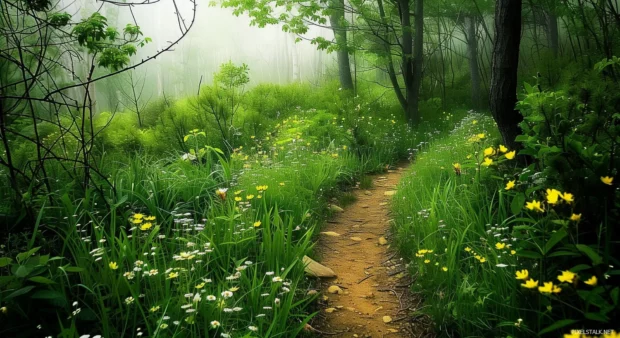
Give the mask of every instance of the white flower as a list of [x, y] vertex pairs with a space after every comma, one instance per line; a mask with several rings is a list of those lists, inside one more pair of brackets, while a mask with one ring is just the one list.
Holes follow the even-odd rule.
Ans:
[[213, 295], [209, 295], [205, 298], [209, 301], [215, 301], [216, 299], [217, 298]]
[[229, 291], [223, 291], [221, 294], [224, 299], [225, 299], [229, 298], [233, 296], [233, 292]]
[[250, 326], [247, 328], [251, 331], [256, 332], [258, 331], [258, 327], [254, 326]]
[[271, 271], [264, 273], [268, 276], [270, 276], [274, 275], [274, 272], [273, 271]]
[[193, 298], [193, 302], [196, 303], [200, 302], [202, 298], [201, 297], [199, 293], [196, 293]]
[[220, 326], [221, 325], [219, 321], [213, 320], [215, 321], [211, 321], [210, 324], [212, 328], [216, 328]]
[[281, 277], [277, 276], [272, 278], [272, 282], [282, 282], [283, 280]]
[[128, 305], [132, 304], [134, 302], [134, 298], [130, 296], [131, 297], [128, 297], [125, 299], [125, 303]]

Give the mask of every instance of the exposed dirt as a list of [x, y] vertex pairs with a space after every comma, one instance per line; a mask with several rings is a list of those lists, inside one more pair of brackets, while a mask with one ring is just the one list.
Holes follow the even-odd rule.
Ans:
[[402, 166], [381, 175], [373, 176], [373, 187], [367, 190], [359, 189], [353, 190], [357, 200], [332, 218], [324, 227], [320, 236], [318, 247], [322, 264], [334, 270], [338, 278], [324, 279], [320, 282], [323, 305], [320, 316], [314, 325], [324, 336], [337, 337], [420, 337], [428, 333], [426, 329], [413, 325], [410, 311], [420, 304], [407, 293], [411, 284], [404, 265], [390, 247], [389, 238], [390, 221], [389, 202], [403, 171]]

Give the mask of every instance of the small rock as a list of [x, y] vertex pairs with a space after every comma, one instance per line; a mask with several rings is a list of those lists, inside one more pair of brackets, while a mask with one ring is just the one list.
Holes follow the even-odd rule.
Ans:
[[342, 294], [343, 292], [343, 291], [339, 286], [333, 285], [328, 288], [328, 292], [334, 294]]
[[326, 307], [325, 312], [330, 313], [332, 313], [337, 309], [333, 308], [327, 308]]
[[308, 296], [312, 296], [317, 294], [319, 292], [316, 290], [309, 290], [307, 293]]
[[385, 191], [384, 194], [386, 196], [392, 196], [396, 194], [396, 191], [395, 190], [391, 190], [389, 191]]
[[315, 261], [307, 256], [304, 256], [302, 260], [305, 265], [305, 273], [310, 276], [320, 278], [329, 278], [336, 277], [335, 272], [331, 269]]
[[384, 238], [386, 237], [380, 237], [378, 240], [379, 245], [383, 246], [384, 245], [388, 244], [388, 241]]
[[378, 205], [383, 206], [385, 206], [389, 204], [387, 202], [383, 202]]
[[357, 242], [362, 241], [362, 238], [358, 237], [351, 237], [350, 239]]
[[392, 318], [389, 316], [383, 316], [383, 321], [384, 323], [388, 323], [392, 322]]
[[329, 231], [325, 232], [321, 232], [320, 234], [332, 237], [336, 237], [340, 236], [340, 234], [332, 231]]

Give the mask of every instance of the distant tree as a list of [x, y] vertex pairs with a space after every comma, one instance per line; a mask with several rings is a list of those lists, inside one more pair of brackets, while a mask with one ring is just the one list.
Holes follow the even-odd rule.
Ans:
[[521, 37], [521, 24], [522, 0], [497, 0], [495, 10], [495, 35], [492, 59], [492, 69], [490, 93], [490, 106], [492, 114], [497, 124], [505, 144], [512, 149], [519, 148], [515, 138], [520, 134], [519, 124], [523, 119], [522, 115], [515, 108], [517, 100], [517, 74], [519, 62], [519, 52]]

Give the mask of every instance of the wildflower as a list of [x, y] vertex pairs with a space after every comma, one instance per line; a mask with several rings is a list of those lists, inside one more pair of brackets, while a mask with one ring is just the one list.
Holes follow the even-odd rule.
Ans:
[[277, 276], [276, 276], [272, 278], [272, 282], [281, 282], [284, 280], [281, 277]]
[[224, 299], [227, 299], [232, 297], [233, 296], [233, 292], [229, 291], [223, 291], [221, 294]]
[[480, 264], [481, 263], [485, 263], [486, 262], [486, 258], [482, 257], [479, 259]]
[[562, 193], [559, 191], [555, 189], [546, 189], [546, 195], [547, 203], [551, 205], [553, 205], [557, 204], [560, 196], [562, 196]]
[[516, 254], [516, 250], [511, 250], [510, 253], [511, 255], [515, 255]]
[[156, 216], [147, 216], [143, 218], [145, 219], [143, 220], [148, 221], [154, 221], [156, 220]]
[[483, 162], [482, 165], [487, 166], [487, 167], [493, 164], [493, 160], [491, 158], [485, 157]]
[[150, 229], [151, 227], [152, 229], [152, 223], [148, 222], [146, 223], [145, 223], [140, 226], [140, 230], [145, 231]]
[[496, 152], [494, 148], [492, 147], [487, 147], [489, 148], [484, 149], [484, 156], [490, 156], [495, 155]]
[[159, 310], [160, 308], [160, 306], [155, 306], [151, 307], [149, 311], [151, 312], [155, 312]]
[[526, 208], [529, 210], [534, 210], [538, 212], [544, 212], [544, 210], [541, 206], [541, 202], [537, 201], [538, 200], [534, 200], [531, 202], [527, 202], [526, 204]]
[[253, 225], [255, 228], [258, 227], [260, 227], [262, 223], [259, 219], [258, 221], [254, 222]]
[[251, 331], [256, 332], [258, 331], [258, 327], [254, 326], [250, 326], [247, 328]]
[[479, 133], [481, 134], [477, 134], [478, 139], [482, 140], [483, 139], [486, 137], [484, 133]]
[[562, 271], [562, 274], [557, 277], [557, 279], [561, 282], [572, 283], [576, 275], [572, 272], [567, 270], [568, 271]]
[[498, 250], [504, 249], [506, 246], [506, 244], [504, 243], [499, 242], [495, 244], [495, 248]]
[[615, 178], [608, 176], [603, 176], [605, 177], [600, 177], [600, 179], [604, 184], [609, 185], [611, 186], [613, 183], [613, 179]]
[[566, 193], [560, 195], [564, 201], [570, 204], [574, 202], [574, 195], [566, 192]]
[[459, 163], [453, 163], [453, 168], [457, 176], [460, 176], [461, 174], [461, 164]]
[[180, 275], [176, 272], [170, 272], [168, 275], [168, 279], [173, 279], [178, 277]]
[[544, 286], [539, 286], [538, 288], [539, 292], [544, 293], [542, 294], [560, 293], [562, 289], [552, 283], [554, 282], [546, 282], [545, 281]]
[[499, 151], [502, 153], [506, 153], [508, 150], [508, 148], [503, 145], [500, 145], [499, 147]]
[[242, 201], [242, 197], [236, 196], [235, 199], [235, 201], [239, 202]]
[[239, 287], [232, 287], [228, 290], [231, 292], [235, 292], [239, 290]]
[[164, 323], [163, 322], [160, 326], [160, 329], [166, 329], [168, 326], [168, 324]]
[[126, 272], [122, 275], [129, 280], [133, 279], [135, 276], [134, 272]]
[[464, 249], [466, 252], [470, 252], [473, 250], [471, 248], [467, 247]]
[[109, 268], [113, 270], [117, 270], [118, 268], [118, 264], [115, 262], [110, 262], [109, 264]]
[[285, 183], [284, 182], [280, 182], [279, 185], [280, 186], [285, 186]]
[[431, 262], [430, 261], [429, 259], [425, 259], [427, 260], [423, 260], [425, 261], [423, 262], [427, 264]]
[[512, 150], [514, 151], [508, 152], [504, 155], [508, 160], [511, 160], [515, 158], [516, 152], [516, 151]]
[[195, 288], [200, 289], [204, 287], [205, 286], [205, 282], [203, 282], [195, 286]]
[[143, 219], [137, 219], [133, 218], [131, 222], [134, 224], [139, 224], [143, 222]]
[[570, 218], [571, 221], [579, 222], [581, 219], [582, 214], [575, 214], [573, 213]]
[[211, 321], [210, 324], [212, 328], [217, 328], [221, 325], [219, 321], [213, 320], [215, 321]]
[[216, 299], [217, 298], [213, 295], [209, 295], [206, 297], [207, 301], [215, 301]]
[[584, 282], [584, 283], [589, 285], [591, 286], [595, 286], [597, 285], [597, 281], [598, 281], [596, 276], [593, 275], [592, 277], [585, 281]]
[[515, 184], [516, 180], [511, 180], [513, 181], [509, 181], [506, 185], [505, 190], [510, 190], [514, 188], [515, 186]]
[[137, 213], [133, 215], [133, 218], [136, 219], [143, 219], [144, 217], [144, 215], [140, 213]]
[[252, 200], [255, 196], [251, 194], [246, 196], [246, 200]]
[[199, 293], [196, 293], [193, 298], [193, 302], [196, 303], [200, 302], [202, 299]]
[[131, 297], [128, 297], [125, 299], [125, 303], [128, 305], [132, 304], [134, 302], [134, 298], [130, 296]]
[[5, 314], [9, 311], [8, 310], [6, 306], [4, 306], [0, 308], [0, 313], [1, 311], [4, 315]]
[[228, 189], [226, 188], [220, 188], [216, 190], [216, 194], [221, 200], [225, 200], [226, 198], [226, 194]]
[[521, 284], [522, 286], [530, 289], [534, 289], [534, 288], [538, 287], [539, 282], [532, 279], [528, 279], [524, 284]]
[[528, 270], [524, 269], [525, 270], [517, 271], [516, 272], [516, 279], [521, 280], [527, 280], [529, 278], [529, 274]]
[[445, 272], [449, 271], [448, 270], [448, 268], [444, 266], [443, 268], [442, 266], [442, 270]]

